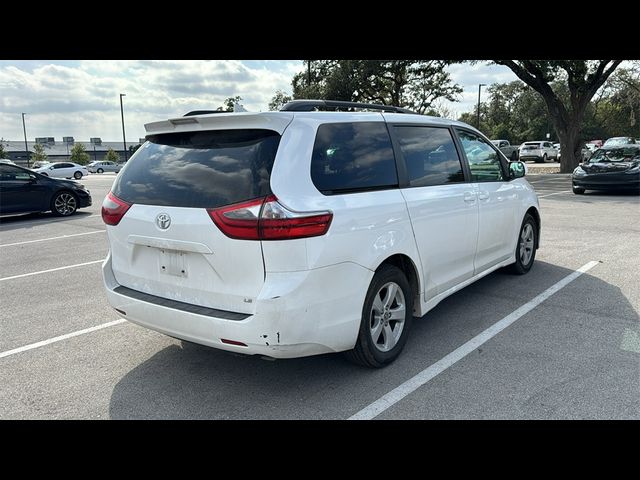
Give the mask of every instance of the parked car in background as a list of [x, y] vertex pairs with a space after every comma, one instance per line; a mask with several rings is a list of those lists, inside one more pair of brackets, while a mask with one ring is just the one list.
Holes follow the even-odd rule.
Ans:
[[33, 170], [36, 170], [45, 166], [48, 166], [52, 164], [52, 162], [48, 161], [35, 161], [31, 166], [30, 168]]
[[603, 145], [601, 146], [612, 146], [616, 145], [635, 144], [636, 142], [635, 138], [631, 137], [614, 137], [607, 139]]
[[533, 141], [524, 143], [520, 146], [519, 155], [520, 161], [533, 160], [537, 163], [543, 163], [549, 160], [557, 160], [558, 154], [558, 149], [557, 151], [549, 141]]
[[0, 158], [0, 163], [9, 164], [15, 165], [15, 164], [12, 160], [8, 159], [6, 159], [2, 158], [1, 160]]
[[113, 172], [118, 173], [122, 167], [122, 165], [111, 161], [95, 161], [87, 164], [87, 170], [91, 173], [96, 173], [101, 174], [105, 172]]
[[30, 170], [19, 166], [0, 163], [0, 214], [5, 215], [49, 211], [58, 216], [70, 216], [79, 208], [91, 206], [92, 200], [90, 193], [84, 186], [76, 182], [51, 178], [41, 175]]
[[34, 170], [36, 172], [46, 176], [57, 178], [74, 178], [78, 180], [90, 173], [88, 171], [84, 166], [69, 162], [58, 162], [46, 165]]
[[511, 145], [508, 140], [491, 140], [491, 141], [506, 157], [512, 161], [517, 161], [519, 158], [519, 146]]
[[592, 140], [587, 142], [587, 146], [591, 145], [595, 145], [596, 148], [598, 148], [602, 146], [603, 145], [603, 141], [601, 140]]
[[[581, 161], [583, 162], [589, 159], [592, 153], [590, 149], [585, 146], [584, 145], [581, 149]], [[558, 147], [556, 147], [558, 152], [557, 157], [557, 161], [560, 162], [561, 160], [561, 150], [559, 144], [553, 144], [555, 145], [553, 146], [558, 145]]]
[[198, 114], [148, 124], [147, 140], [117, 177], [101, 208], [111, 249], [102, 267], [107, 300], [124, 318], [164, 334], [232, 352], [286, 358], [345, 351], [351, 360], [370, 367], [381, 367], [397, 358], [404, 346], [414, 316], [422, 316], [448, 296], [502, 266], [522, 275], [533, 267], [540, 231], [539, 203], [534, 190], [524, 177], [523, 162], [510, 162], [479, 130], [458, 121], [407, 113], [398, 107], [367, 105], [385, 113], [313, 111], [318, 108], [362, 106], [348, 102], [298, 100], [288, 103], [279, 112]]
[[577, 167], [574, 171], [572, 177], [573, 193], [582, 194], [587, 190], [617, 190], [630, 189], [640, 191], [640, 144], [627, 144], [625, 145], [604, 146], [596, 151], [590, 159]]

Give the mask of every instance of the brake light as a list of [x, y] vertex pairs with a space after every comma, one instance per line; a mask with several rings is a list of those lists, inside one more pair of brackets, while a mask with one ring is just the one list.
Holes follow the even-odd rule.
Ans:
[[133, 205], [118, 198], [110, 191], [105, 198], [102, 205], [101, 213], [104, 223], [108, 225], [117, 225], [128, 210]]
[[225, 235], [231, 238], [249, 240], [281, 240], [312, 237], [324, 235], [328, 230], [332, 220], [332, 213], [327, 211], [319, 212], [294, 212], [281, 205], [273, 194], [264, 198], [258, 199], [214, 209], [207, 209], [212, 220]]

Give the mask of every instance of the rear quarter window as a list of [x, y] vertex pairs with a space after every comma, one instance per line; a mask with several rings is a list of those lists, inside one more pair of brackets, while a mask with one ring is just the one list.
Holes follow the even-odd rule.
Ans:
[[241, 129], [175, 133], [149, 136], [146, 143], [131, 157], [116, 179], [112, 191], [118, 197], [128, 202], [141, 204], [201, 208], [213, 208], [264, 196], [270, 193], [270, 176], [281, 135], [274, 131], [261, 129]]
[[394, 155], [386, 125], [382, 122], [355, 122], [348, 123], [323, 124], [318, 127], [311, 162], [311, 178], [317, 189], [325, 195], [348, 193], [397, 187], [398, 181]]

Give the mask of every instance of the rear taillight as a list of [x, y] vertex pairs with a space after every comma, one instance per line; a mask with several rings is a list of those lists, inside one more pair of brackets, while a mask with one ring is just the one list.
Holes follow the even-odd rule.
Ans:
[[258, 199], [214, 209], [207, 210], [213, 221], [224, 234], [231, 238], [249, 240], [281, 240], [303, 238], [324, 235], [328, 230], [332, 220], [332, 212], [294, 212], [281, 205], [273, 194], [264, 198]]
[[131, 206], [131, 204], [122, 200], [117, 197], [110, 191], [105, 198], [103, 202], [101, 212], [104, 223], [108, 225], [117, 225]]

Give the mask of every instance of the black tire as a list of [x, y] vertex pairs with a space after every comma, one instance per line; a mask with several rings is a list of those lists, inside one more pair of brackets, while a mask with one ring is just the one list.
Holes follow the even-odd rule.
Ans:
[[75, 213], [78, 207], [78, 198], [72, 192], [64, 190], [65, 191], [56, 192], [51, 201], [50, 209], [55, 216], [69, 216]]
[[580, 187], [572, 186], [573, 193], [581, 195], [585, 193], [585, 189]]
[[[516, 262], [509, 266], [510, 273], [521, 275], [528, 273], [532, 266], [535, 260], [536, 250], [538, 246], [538, 229], [536, 221], [531, 214], [527, 213], [524, 218], [519, 231], [516, 246], [515, 256]], [[521, 250], [523, 247], [523, 243], [521, 240], [523, 236], [523, 232], [528, 224], [531, 228], [532, 239], [533, 243], [530, 246], [530, 256], [527, 260], [527, 256], [525, 253], [523, 261]]]
[[80, 180], [82, 177], [82, 172], [78, 171], [76, 171], [73, 175], [73, 176], [76, 180]]
[[518, 155], [516, 151], [513, 151], [511, 155], [511, 161], [513, 161], [514, 162], [518, 160]]
[[102, 168], [98, 168], [100, 169], [97, 169], [97, 173], [100, 174], [104, 173], [104, 170]]
[[[397, 358], [401, 352], [406, 342], [413, 318], [413, 293], [405, 274], [397, 267], [385, 264], [379, 268], [372, 280], [364, 302], [359, 333], [354, 349], [346, 352], [345, 356], [354, 363], [371, 368], [378, 368], [386, 366]], [[388, 284], [395, 284], [401, 292], [404, 299], [404, 318], [402, 323], [384, 316], [401, 307], [399, 303], [393, 299], [389, 302], [391, 309], [386, 311], [379, 320], [379, 324], [386, 325], [380, 328], [377, 343], [372, 339], [371, 323], [375, 322], [374, 309], [374, 303], [376, 296], [382, 293], [389, 294]], [[399, 336], [390, 350], [384, 351], [388, 331], [392, 332], [400, 326]], [[382, 298], [377, 296], [379, 304], [383, 302]], [[384, 343], [379, 344], [382, 338]], [[392, 327], [391, 322], [395, 322]]]
[[542, 161], [542, 163], [546, 163], [547, 161], [547, 155], [545, 154], [543, 154]]

